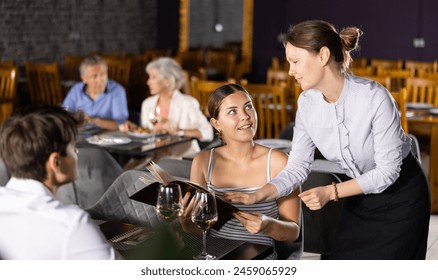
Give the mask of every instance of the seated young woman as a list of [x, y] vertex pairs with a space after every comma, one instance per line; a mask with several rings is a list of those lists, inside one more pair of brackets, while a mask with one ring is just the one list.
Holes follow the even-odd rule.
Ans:
[[[254, 192], [275, 177], [285, 166], [287, 162], [287, 155], [280, 151], [253, 143], [257, 127], [257, 115], [249, 94], [241, 85], [227, 84], [216, 89], [211, 95], [208, 101], [208, 110], [211, 117], [210, 122], [224, 144], [220, 147], [198, 153], [193, 160], [191, 171], [190, 180], [214, 191], [217, 197], [222, 197], [224, 192]], [[274, 240], [283, 241], [294, 241], [298, 238], [300, 231], [300, 200], [298, 196], [299, 189], [289, 195], [276, 200], [266, 201], [250, 205], [234, 204], [240, 211], [218, 231], [211, 229], [210, 235], [230, 239], [244, 240], [252, 243], [263, 244], [274, 246]], [[184, 203], [188, 204], [181, 220], [184, 230], [189, 232], [200, 231], [190, 220], [190, 213], [193, 207], [193, 200], [188, 203], [187, 198]], [[277, 255], [275, 251], [269, 258], [276, 258]]]

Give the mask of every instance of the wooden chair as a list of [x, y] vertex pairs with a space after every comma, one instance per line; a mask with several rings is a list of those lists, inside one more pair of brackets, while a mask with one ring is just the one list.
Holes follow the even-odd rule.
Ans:
[[152, 49], [147, 49], [143, 54], [147, 56], [150, 61], [156, 59], [160, 57], [171, 57], [171, 53], [172, 53], [170, 48], [166, 49], [156, 49], [150, 48]]
[[411, 78], [406, 79], [407, 99], [408, 102], [419, 103], [431, 103], [434, 107], [438, 107], [438, 80], [432, 80], [420, 78]]
[[431, 196], [431, 213], [438, 213], [438, 145], [435, 144], [438, 143], [438, 126], [433, 126], [431, 131], [430, 142], [430, 147], [429, 170], [429, 184]]
[[128, 58], [121, 58], [108, 57], [104, 58], [107, 63], [108, 67], [108, 78], [109, 78], [118, 82], [123, 86], [124, 86], [125, 90], [128, 90], [129, 86], [130, 77], [131, 65], [131, 60]]
[[427, 72], [423, 70], [419, 70], [418, 75], [419, 78], [422, 78], [432, 80], [438, 80], [438, 72]]
[[17, 84], [18, 71], [16, 67], [12, 66], [8, 67], [4, 66], [0, 66], [0, 126], [6, 118], [10, 116], [14, 109], [14, 106], [16, 102]]
[[192, 77], [190, 83], [190, 93], [193, 97], [197, 99], [200, 104], [201, 111], [207, 116], [208, 114], [207, 104], [210, 94], [217, 88], [225, 84], [231, 83], [235, 83], [236, 81], [232, 79], [231, 79], [227, 81], [220, 81], [202, 80], [196, 77]]
[[236, 66], [236, 54], [232, 51], [224, 50], [210, 49], [205, 51], [204, 58], [204, 65], [205, 71], [207, 74], [208, 79], [213, 80], [226, 80], [234, 77]]
[[4, 61], [0, 61], [0, 67], [13, 67], [17, 66], [15, 61], [13, 60], [2, 60]]
[[57, 63], [38, 63], [26, 62], [25, 68], [26, 68], [27, 81], [30, 95], [32, 103], [41, 104], [58, 105], [62, 103], [64, 97], [63, 92], [61, 85], [60, 73], [59, 68]]
[[178, 53], [175, 59], [181, 66], [181, 67], [189, 73], [190, 77], [195, 76], [202, 79], [207, 79], [207, 77], [199, 72], [199, 69], [203, 67], [203, 53], [202, 49], [198, 48], [200, 49], [193, 49], [181, 52]]
[[370, 66], [376, 69], [378, 68], [387, 69], [402, 69], [403, 67], [403, 60], [400, 59], [396, 60], [385, 59], [371, 58], [370, 61]]
[[256, 138], [258, 139], [273, 138], [279, 138], [280, 133], [292, 120], [292, 113], [293, 109], [291, 105], [286, 103], [286, 87], [283, 85], [271, 85], [250, 83], [246, 84], [241, 83], [253, 97], [258, 116], [258, 126]]
[[391, 81], [391, 85], [388, 89], [392, 91], [398, 91], [402, 88], [406, 86], [406, 80], [411, 77], [413, 77], [412, 73], [410, 70], [406, 69], [388, 69], [380, 68], [381, 67], [377, 68], [377, 76], [384, 77], [389, 77]]
[[375, 70], [374, 68], [370, 66], [365, 66], [367, 67], [354, 67], [352, 70], [354, 75], [359, 76], [373, 76], [375, 74]]
[[418, 74], [423, 73], [434, 73], [438, 72], [438, 62], [436, 61], [424, 61], [406, 60], [405, 63], [405, 69], [411, 70], [412, 76], [417, 77], [421, 76]]
[[287, 72], [289, 70], [289, 66], [290, 66], [288, 61], [284, 58], [280, 58], [275, 56], [276, 57], [272, 57], [271, 64], [270, 68], [276, 70], [282, 70]]
[[79, 69], [80, 65], [85, 57], [83, 56], [76, 56], [69, 54], [67, 54], [64, 58], [64, 63], [63, 76], [64, 80], [75, 81], [80, 81], [81, 79]]
[[288, 104], [294, 104], [295, 100], [294, 91], [294, 89], [296, 82], [295, 78], [289, 75], [287, 71], [283, 70], [279, 70], [271, 68], [270, 67], [267, 71], [267, 75], [266, 82], [268, 85], [284, 85], [286, 88], [286, 102], [288, 102]]
[[353, 58], [352, 64], [352, 68], [354, 69], [359, 68], [366, 68], [368, 65], [368, 59], [365, 57], [360, 57], [356, 58]]
[[381, 76], [367, 75], [362, 77], [372, 80], [373, 80], [379, 83], [385, 87], [390, 91], [391, 81], [389, 77]]
[[403, 88], [399, 91], [391, 91], [392, 96], [396, 102], [400, 113], [400, 117], [401, 125], [406, 135], [409, 133], [406, 113], [407, 107], [406, 109], [407, 88]]

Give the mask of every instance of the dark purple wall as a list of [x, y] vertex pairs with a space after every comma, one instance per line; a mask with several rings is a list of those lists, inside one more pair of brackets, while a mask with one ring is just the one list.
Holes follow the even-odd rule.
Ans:
[[[424, 60], [428, 61], [438, 59], [438, 38], [437, 34], [438, 24], [438, 1], [434, 0], [367, 0], [363, 1], [341, 0], [254, 0], [253, 63], [253, 74], [248, 78], [251, 80], [260, 81], [264, 79], [266, 68], [270, 65], [272, 56], [282, 56], [284, 51], [281, 43], [277, 41], [278, 34], [284, 33], [291, 24], [310, 19], [319, 19], [326, 20], [332, 23], [339, 29], [353, 25], [362, 29], [364, 33], [360, 40], [361, 50], [353, 56], [361, 56], [369, 58], [404, 59]], [[413, 48], [413, 40], [417, 37], [425, 38], [425, 48]], [[178, 28], [174, 28], [172, 32], [165, 35], [178, 37]], [[177, 0], [165, 0], [164, 2], [177, 2]], [[173, 47], [177, 50], [177, 41]], [[163, 20], [160, 12], [159, 21]], [[161, 34], [157, 36], [162, 39]]]

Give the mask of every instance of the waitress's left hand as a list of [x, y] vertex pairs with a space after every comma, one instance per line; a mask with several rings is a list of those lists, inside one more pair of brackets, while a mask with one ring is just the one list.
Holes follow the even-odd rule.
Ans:
[[311, 210], [318, 210], [325, 206], [330, 199], [331, 191], [330, 186], [322, 186], [313, 188], [303, 192], [302, 193], [298, 195], [306, 206]]

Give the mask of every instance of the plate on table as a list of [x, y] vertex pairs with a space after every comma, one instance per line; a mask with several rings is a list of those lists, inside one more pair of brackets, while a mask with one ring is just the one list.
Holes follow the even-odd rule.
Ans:
[[127, 137], [123, 137], [106, 135], [96, 135], [91, 137], [85, 138], [88, 143], [97, 145], [101, 146], [105, 146], [118, 145], [130, 143], [132, 141], [131, 139]]
[[409, 102], [405, 104], [408, 109], [428, 109], [433, 108], [432, 104], [428, 103], [419, 103], [413, 102]]
[[145, 132], [130, 132], [132, 131], [126, 133], [130, 136], [131, 136], [139, 138], [147, 138], [155, 136], [157, 136], [157, 134], [152, 132], [147, 133]]
[[146, 138], [154, 136], [156, 136], [156, 132], [155, 134], [151, 129], [140, 127], [137, 128], [133, 130], [126, 133], [130, 136], [131, 136], [139, 138]]
[[438, 115], [438, 108], [431, 108], [433, 109], [429, 109], [429, 113], [434, 115]]
[[82, 134], [82, 133], [91, 134], [93, 134], [102, 131], [102, 128], [98, 126], [94, 125], [96, 124], [86, 123], [88, 124], [83, 125], [78, 128], [78, 132]]

